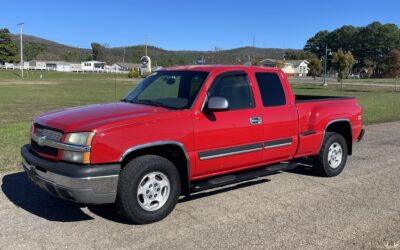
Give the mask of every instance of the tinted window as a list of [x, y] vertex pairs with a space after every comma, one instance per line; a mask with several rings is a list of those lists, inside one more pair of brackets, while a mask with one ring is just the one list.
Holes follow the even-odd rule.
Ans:
[[248, 109], [254, 107], [254, 103], [252, 94], [247, 75], [243, 74], [238, 75], [230, 75], [217, 79], [210, 89], [208, 97], [224, 97], [228, 100], [229, 106], [229, 110]]
[[263, 106], [268, 107], [278, 106], [285, 105], [286, 103], [285, 93], [282, 86], [281, 82], [277, 74], [273, 73], [257, 73], [255, 74], [261, 95], [262, 96]]
[[122, 101], [143, 104], [161, 106], [168, 108], [179, 109], [186, 109], [190, 108], [198, 94], [208, 74], [207, 72], [185, 71], [160, 71], [146, 78], [135, 87]]

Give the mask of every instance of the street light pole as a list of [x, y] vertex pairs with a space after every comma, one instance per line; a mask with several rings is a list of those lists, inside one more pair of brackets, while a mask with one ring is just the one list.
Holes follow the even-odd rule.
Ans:
[[[323, 86], [327, 86], [326, 79], [327, 64], [328, 48], [326, 43], [325, 50], [324, 64], [323, 79]], [[330, 49], [329, 50], [330, 52]]]
[[17, 25], [19, 26], [20, 30], [20, 59], [21, 72], [21, 76], [22, 78], [24, 77], [23, 70], [24, 63], [23, 58], [23, 27], [24, 23], [18, 23]]

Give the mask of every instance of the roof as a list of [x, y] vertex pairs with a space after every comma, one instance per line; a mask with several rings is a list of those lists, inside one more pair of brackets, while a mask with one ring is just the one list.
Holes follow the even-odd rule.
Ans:
[[306, 60], [286, 60], [283, 62], [293, 64], [294, 66], [298, 66], [299, 65], [303, 62], [307, 64], [308, 64], [310, 63]]
[[42, 61], [45, 62], [47, 64], [53, 64], [64, 65], [68, 65], [72, 64], [71, 62], [59, 61]]
[[306, 62], [304, 63], [308, 64], [310, 63], [306, 60], [284, 60], [268, 59], [263, 59], [265, 60], [261, 60], [260, 63], [270, 62], [270, 63], [274, 64], [278, 61], [280, 61], [287, 65], [292, 65], [296, 67], [300, 65], [302, 62]]
[[131, 63], [119, 62], [114, 63], [122, 67], [131, 68], [139, 68], [140, 66], [140, 64], [136, 63]]
[[179, 66], [162, 68], [161, 71], [201, 71], [210, 72], [214, 71], [231, 70], [237, 70], [260, 69], [264, 70], [267, 69], [270, 71], [279, 71], [279, 69], [266, 67], [251, 66], [235, 65], [189, 65], [185, 66]]
[[92, 60], [88, 61], [81, 62], [83, 63], [104, 63], [105, 65], [105, 62], [98, 61]]

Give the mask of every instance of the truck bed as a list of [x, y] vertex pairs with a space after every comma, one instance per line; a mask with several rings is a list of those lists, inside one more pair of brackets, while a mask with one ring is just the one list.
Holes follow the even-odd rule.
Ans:
[[350, 97], [332, 96], [327, 96], [309, 95], [295, 95], [295, 102], [297, 103], [312, 102], [329, 101], [338, 100], [342, 100], [355, 99], [355, 97]]

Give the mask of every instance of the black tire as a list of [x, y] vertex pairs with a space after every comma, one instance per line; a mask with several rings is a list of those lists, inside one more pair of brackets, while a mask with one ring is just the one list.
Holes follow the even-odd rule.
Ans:
[[[124, 216], [134, 223], [139, 224], [143, 224], [152, 223], [163, 219], [171, 213], [178, 201], [181, 190], [181, 186], [179, 174], [174, 164], [167, 159], [156, 155], [145, 155], [133, 159], [125, 165], [120, 174], [117, 193], [117, 205]], [[159, 172], [163, 174], [168, 178], [170, 185], [169, 196], [164, 205], [157, 210], [153, 211], [146, 211], [139, 203], [137, 193], [139, 185], [143, 177], [152, 172]]]
[[[314, 158], [314, 168], [317, 173], [322, 176], [327, 177], [333, 177], [339, 175], [343, 170], [346, 164], [348, 151], [348, 147], [346, 141], [342, 135], [334, 132], [327, 132], [325, 135], [320, 151]], [[340, 164], [336, 167], [332, 167], [329, 163], [328, 154], [329, 156], [329, 148], [337, 142], [341, 147], [342, 151], [342, 156]]]

